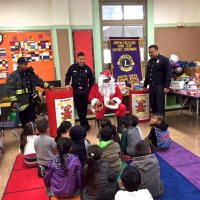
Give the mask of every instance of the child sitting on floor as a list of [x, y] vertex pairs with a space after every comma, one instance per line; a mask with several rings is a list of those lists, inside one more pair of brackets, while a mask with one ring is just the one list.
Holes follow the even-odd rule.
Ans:
[[120, 144], [120, 138], [118, 133], [116, 129], [116, 126], [112, 124], [110, 120], [106, 118], [104, 120], [100, 121], [100, 127], [101, 129], [107, 126], [111, 128], [112, 130], [112, 139], [115, 143], [116, 142]]
[[[135, 156], [135, 149], [134, 151], [135, 144], [136, 144], [141, 140], [143, 139], [139, 130], [137, 127], [138, 122], [138, 118], [135, 116], [133, 119], [131, 115], [127, 115], [122, 119], [122, 123], [124, 127], [124, 131], [122, 133], [121, 142], [121, 146], [122, 156], [125, 155], [127, 155], [131, 157]], [[133, 128], [132, 124], [136, 125]]]
[[69, 121], [63, 121], [57, 129], [57, 135], [55, 139], [55, 142], [57, 142], [60, 137], [69, 137], [69, 132], [72, 126], [71, 122]]
[[106, 126], [100, 130], [100, 135], [101, 141], [100, 139], [99, 145], [101, 148], [103, 153], [102, 160], [110, 164], [111, 168], [113, 169], [117, 176], [119, 172], [120, 172], [122, 163], [121, 164], [120, 151], [121, 153], [120, 147], [118, 143], [113, 141], [112, 138], [112, 128]]
[[114, 196], [118, 189], [118, 185], [116, 180], [116, 176], [114, 172], [108, 163], [104, 162], [102, 159], [102, 149], [97, 145], [90, 145], [88, 149], [88, 163], [84, 168], [84, 175], [86, 183], [86, 185], [81, 195], [81, 199], [84, 200], [113, 200]]
[[135, 167], [131, 166], [127, 166], [123, 171], [121, 178], [122, 182], [123, 187], [124, 185], [125, 191], [123, 190], [118, 191], [115, 196], [115, 200], [153, 200], [152, 196], [151, 195], [147, 189], [143, 189], [139, 190], [139, 187], [141, 183], [141, 176], [139, 172]]
[[135, 145], [135, 150], [137, 157], [134, 157], [133, 161], [132, 161], [131, 165], [136, 167], [139, 171], [141, 175], [141, 180], [142, 178], [141, 184], [139, 187], [139, 189], [148, 189], [152, 196], [155, 198], [159, 197], [164, 191], [164, 187], [162, 182], [160, 178], [160, 168], [159, 163], [155, 155], [156, 154], [151, 154], [151, 150], [150, 146], [146, 140], [142, 140]]
[[37, 160], [37, 158], [34, 146], [34, 142], [38, 136], [35, 134], [37, 134], [37, 130], [35, 122], [30, 122], [26, 124], [20, 136], [20, 149], [24, 156], [24, 162], [27, 167], [36, 167], [38, 165]]
[[150, 132], [147, 138], [145, 138], [152, 147], [156, 150], [168, 150], [171, 145], [171, 140], [169, 134], [168, 126], [165, 122], [164, 118], [162, 114], [157, 113], [156, 115], [155, 113], [151, 119], [151, 123], [150, 121], [152, 127]]
[[53, 157], [50, 161], [48, 167], [45, 172], [44, 180], [45, 186], [49, 188], [49, 196], [64, 197], [69, 197], [80, 194], [80, 190], [82, 186], [82, 166], [77, 156], [70, 153], [70, 152], [72, 148], [72, 143], [71, 139], [67, 138], [59, 138], [57, 142], [57, 146], [58, 154]]
[[75, 125], [70, 129], [70, 133], [69, 134], [73, 143], [73, 145], [72, 152], [70, 153], [76, 154], [79, 158], [82, 165], [86, 164], [87, 160], [87, 150], [90, 144], [88, 140], [86, 140], [86, 137], [87, 133], [85, 128], [81, 126], [77, 125]]
[[138, 121], [139, 123], [138, 117], [134, 115], [130, 115], [131, 117], [132, 122], [131, 126], [134, 127], [136, 127], [139, 131], [141, 138], [144, 139], [143, 133], [142, 132], [139, 126], [138, 125]]
[[53, 138], [49, 136], [49, 124], [47, 120], [46, 119], [42, 119], [37, 121], [37, 130], [38, 130], [40, 134], [38, 138], [34, 141], [34, 145], [37, 157], [38, 165], [38, 176], [43, 178], [45, 170], [47, 168], [49, 160], [57, 153], [56, 147], [56, 143]]

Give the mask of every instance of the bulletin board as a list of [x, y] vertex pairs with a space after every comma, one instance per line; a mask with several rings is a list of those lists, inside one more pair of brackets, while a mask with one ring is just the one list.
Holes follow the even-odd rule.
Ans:
[[5, 83], [8, 76], [12, 72], [17, 68], [17, 59], [20, 57], [26, 57], [29, 62], [28, 65], [33, 67], [36, 74], [45, 81], [55, 81], [55, 72], [53, 54], [52, 42], [51, 35], [51, 31], [39, 32], [41, 31], [35, 32], [29, 32], [23, 31], [25, 32], [2, 32], [3, 36], [3, 43], [0, 44], [0, 84]]
[[75, 30], [73, 31], [73, 35], [74, 53], [74, 57], [77, 58], [77, 53], [79, 52], [83, 52], [85, 53], [85, 57], [86, 61], [85, 62], [92, 70], [94, 73], [94, 67], [93, 50], [93, 43], [92, 30]]
[[176, 27], [167, 27], [155, 28], [155, 42], [158, 46], [159, 48], [159, 52], [169, 58], [171, 54], [176, 54], [179, 56], [180, 60], [184, 60], [191, 61], [200, 60], [200, 47], [199, 49], [200, 43], [200, 27], [195, 26], [197, 27], [180, 27], [182, 28]]

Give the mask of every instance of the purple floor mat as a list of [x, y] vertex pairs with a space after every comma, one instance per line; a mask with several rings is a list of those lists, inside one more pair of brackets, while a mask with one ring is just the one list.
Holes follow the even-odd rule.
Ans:
[[173, 167], [179, 172], [187, 179], [192, 183], [198, 188], [200, 189], [200, 163], [193, 163], [195, 164], [191, 164], [182, 166], [179, 166]]
[[173, 140], [170, 148], [172, 148], [183, 147], [181, 146], [175, 142]]
[[178, 166], [186, 165], [196, 163], [200, 163], [200, 157], [199, 157], [187, 150], [181, 146], [175, 148], [171, 148], [167, 151], [161, 152], [156, 152], [156, 154], [157, 154], [161, 157], [173, 167]]

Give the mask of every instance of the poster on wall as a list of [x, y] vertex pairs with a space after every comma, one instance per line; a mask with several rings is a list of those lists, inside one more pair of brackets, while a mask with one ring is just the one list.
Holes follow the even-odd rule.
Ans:
[[53, 53], [51, 31], [21, 31], [17, 32], [4, 31], [3, 34], [3, 43], [0, 44], [0, 84], [5, 83], [8, 75], [17, 68], [17, 61], [19, 57], [26, 57], [29, 62], [28, 65], [33, 67], [35, 71], [43, 80], [48, 81], [55, 81], [55, 70]]
[[74, 107], [73, 97], [69, 97], [71, 98], [59, 99], [55, 99], [55, 103], [56, 117], [57, 127], [59, 127], [60, 123], [64, 121], [69, 121], [73, 124], [71, 125], [75, 125]]
[[131, 101], [131, 110], [133, 115], [137, 116], [140, 122], [145, 122], [150, 120], [150, 115], [149, 98], [149, 93], [144, 91], [133, 91], [130, 93]]
[[138, 82], [143, 79], [142, 78], [141, 62], [140, 55], [140, 42], [139, 38], [131, 38], [111, 37], [109, 38], [111, 54], [112, 66], [112, 72], [114, 77], [116, 81], [121, 82], [126, 82], [126, 86], [130, 86], [131, 82]]

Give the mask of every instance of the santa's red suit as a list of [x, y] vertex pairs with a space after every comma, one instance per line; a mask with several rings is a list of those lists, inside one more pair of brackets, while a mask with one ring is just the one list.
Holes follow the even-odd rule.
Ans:
[[[91, 102], [92, 111], [95, 112], [97, 121], [98, 120], [102, 120], [104, 118], [104, 114], [107, 110], [111, 110], [112, 111], [116, 114], [118, 121], [118, 126], [121, 126], [121, 118], [125, 116], [126, 112], [126, 107], [122, 102], [123, 97], [121, 92], [113, 77], [111, 75], [109, 71], [105, 71], [100, 74], [99, 80], [98, 78], [98, 83], [94, 84], [90, 91], [89, 97], [89, 101]], [[111, 105], [110, 102], [112, 100], [116, 101], [114, 105]], [[96, 103], [99, 99], [101, 105], [97, 105]], [[107, 83], [104, 83], [104, 80], [109, 80], [107, 79], [111, 80]]]

